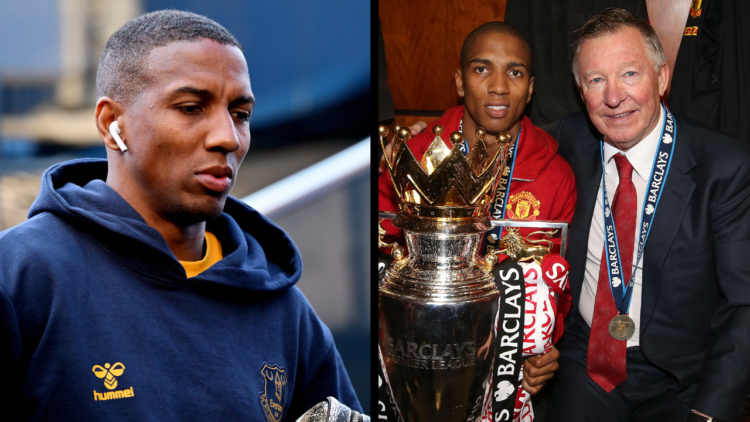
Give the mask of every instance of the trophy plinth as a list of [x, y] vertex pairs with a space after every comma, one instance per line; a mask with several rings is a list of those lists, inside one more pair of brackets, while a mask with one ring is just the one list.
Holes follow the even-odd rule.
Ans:
[[[483, 385], [489, 379], [494, 351], [490, 339], [497, 314], [499, 293], [490, 271], [497, 258], [492, 253], [485, 259], [479, 258], [479, 248], [484, 232], [491, 228], [488, 211], [499, 175], [504, 166], [512, 136], [505, 134], [498, 136], [500, 148], [494, 157], [488, 157], [482, 138], [466, 158], [457, 147], [449, 150], [440, 137], [442, 129], [436, 125], [436, 138], [421, 160], [417, 160], [404, 143], [410, 136], [401, 129], [393, 148], [393, 159], [387, 158], [390, 175], [399, 198], [399, 213], [391, 222], [404, 231], [409, 256], [394, 246], [394, 261], [379, 286], [379, 344], [387, 377], [397, 406], [405, 421], [458, 421], [479, 420], [485, 389]], [[454, 145], [460, 144], [460, 134], [454, 133], [451, 137]], [[381, 143], [388, 132], [381, 128]]]

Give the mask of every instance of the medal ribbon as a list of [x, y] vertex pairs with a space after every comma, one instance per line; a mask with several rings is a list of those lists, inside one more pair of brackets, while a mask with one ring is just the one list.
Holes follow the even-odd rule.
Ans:
[[[505, 174], [505, 168], [498, 182], [495, 198], [491, 214], [492, 218], [496, 220], [505, 218], [506, 208], [506, 199], [510, 190], [512, 180], [512, 176], [514, 171], [516, 158], [515, 151], [519, 145], [522, 132], [522, 128], [521, 127], [516, 141], [510, 148], [508, 154], [508, 160], [510, 163], [505, 165], [508, 170], [507, 177]], [[505, 190], [500, 188], [505, 185]]]
[[626, 284], [621, 279], [622, 269], [619, 246], [613, 215], [606, 192], [605, 171], [603, 148], [603, 139], [600, 147], [602, 162], [602, 188], [604, 223], [604, 230], [608, 276], [610, 286], [618, 312], [622, 314], [628, 314], [637, 266], [642, 256], [645, 245], [648, 238], [656, 211], [670, 167], [676, 138], [676, 127], [673, 115], [662, 102], [662, 108], [666, 116], [662, 129], [658, 148], [654, 158], [641, 213], [641, 227], [639, 235], [638, 251], [631, 277]]

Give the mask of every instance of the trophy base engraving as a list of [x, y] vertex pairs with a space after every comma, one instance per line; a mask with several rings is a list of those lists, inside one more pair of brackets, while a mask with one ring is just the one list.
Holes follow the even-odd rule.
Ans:
[[395, 401], [405, 421], [472, 421], [480, 419], [486, 382], [491, 375], [493, 354], [491, 336], [497, 314], [499, 293], [492, 275], [483, 273], [476, 264], [476, 252], [481, 233], [462, 234], [440, 233], [417, 233], [406, 231], [405, 235], [412, 255], [409, 265], [403, 268], [388, 270], [379, 289], [379, 344]]
[[497, 294], [480, 302], [475, 301], [468, 305], [405, 300], [381, 292], [379, 299], [380, 319], [380, 345], [386, 370], [395, 400], [405, 421], [457, 421], [479, 420], [482, 406], [471, 406], [484, 390], [482, 386], [491, 374], [492, 356], [490, 349], [491, 332], [498, 307]]

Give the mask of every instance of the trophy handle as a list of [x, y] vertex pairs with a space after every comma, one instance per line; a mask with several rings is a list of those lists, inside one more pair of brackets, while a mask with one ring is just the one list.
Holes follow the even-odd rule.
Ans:
[[391, 255], [394, 259], [392, 265], [394, 269], [399, 269], [403, 267], [409, 261], [409, 257], [405, 255], [402, 247], [395, 242], [393, 243], [384, 243], [383, 238], [386, 232], [381, 226], [381, 223], [386, 219], [381, 217], [378, 222], [378, 248], [384, 248], [391, 247]]
[[478, 261], [478, 265], [481, 271], [485, 274], [489, 274], [494, 266], [498, 261], [497, 255], [498, 251], [497, 251], [492, 247], [488, 245], [486, 254], [482, 259]]
[[381, 228], [381, 224], [385, 219], [380, 218], [378, 222], [378, 248], [386, 248], [388, 247], [395, 248], [400, 246], [396, 243], [385, 243], [383, 239], [383, 237], [386, 233], [385, 229]]

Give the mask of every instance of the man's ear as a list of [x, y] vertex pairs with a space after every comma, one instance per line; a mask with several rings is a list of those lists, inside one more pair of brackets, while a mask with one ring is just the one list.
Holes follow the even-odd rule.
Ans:
[[465, 93], [464, 91], [462, 77], [462, 73], [460, 69], [457, 69], [455, 73], [455, 79], [457, 90], [457, 92], [460, 97], [464, 97]]
[[119, 152], [120, 148], [109, 131], [109, 127], [114, 121], [118, 121], [118, 125], [121, 130], [120, 137], [125, 141], [125, 129], [126, 125], [123, 116], [123, 108], [121, 104], [109, 97], [106, 96], [99, 99], [96, 104], [95, 113], [97, 130], [106, 147]]
[[659, 93], [660, 97], [664, 95], [668, 86], [670, 74], [669, 66], [665, 63], [663, 63], [657, 73], [657, 77], [659, 88]]
[[532, 97], [534, 85], [534, 82], [535, 80], [533, 76], [530, 78], [528, 93], [527, 98], [527, 104], [529, 103]]

